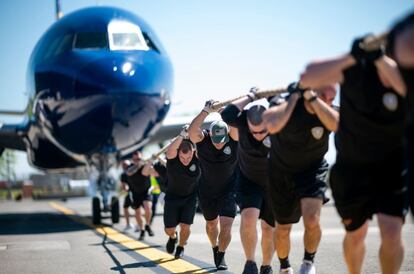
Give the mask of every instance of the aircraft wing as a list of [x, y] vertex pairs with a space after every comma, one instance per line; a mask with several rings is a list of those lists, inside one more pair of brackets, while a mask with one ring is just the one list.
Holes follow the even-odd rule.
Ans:
[[21, 125], [13, 125], [1, 124], [0, 122], [0, 156], [4, 149], [9, 149], [26, 151], [26, 147], [22, 137], [19, 133], [22, 129]]

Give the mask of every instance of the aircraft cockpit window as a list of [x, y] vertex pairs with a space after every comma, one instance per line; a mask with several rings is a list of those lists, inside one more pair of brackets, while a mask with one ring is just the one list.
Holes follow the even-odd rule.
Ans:
[[109, 42], [109, 46], [111, 50], [150, 50], [144, 38], [140, 28], [136, 25], [123, 21], [112, 21], [108, 26]]
[[77, 33], [76, 36], [74, 46], [75, 49], [107, 49], [108, 47], [108, 43], [107, 34], [103, 32], [84, 32], [80, 33]]

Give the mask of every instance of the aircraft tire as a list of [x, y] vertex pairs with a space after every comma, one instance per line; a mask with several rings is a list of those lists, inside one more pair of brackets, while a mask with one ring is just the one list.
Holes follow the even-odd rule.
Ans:
[[101, 212], [100, 201], [99, 197], [93, 197], [92, 202], [92, 223], [96, 225], [101, 223]]
[[111, 202], [111, 219], [113, 224], [118, 223], [119, 223], [120, 217], [119, 199], [116, 197], [112, 197]]

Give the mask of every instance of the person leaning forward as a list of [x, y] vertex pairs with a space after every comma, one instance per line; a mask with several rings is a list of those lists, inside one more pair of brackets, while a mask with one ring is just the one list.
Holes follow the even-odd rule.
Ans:
[[399, 74], [397, 65], [392, 58], [392, 50], [384, 55], [383, 47], [368, 51], [362, 48], [361, 43], [366, 37], [354, 39], [350, 53], [338, 57], [310, 63], [301, 77], [301, 82], [304, 86], [313, 87], [341, 81], [340, 118], [339, 128], [335, 136], [337, 152], [336, 162], [331, 171], [330, 184], [336, 207], [346, 231], [343, 243], [344, 256], [349, 273], [361, 273], [365, 252], [365, 239], [368, 232], [368, 221], [376, 213], [381, 237], [380, 258], [382, 273], [398, 273], [401, 266], [404, 251], [401, 236], [402, 227], [406, 210], [406, 189], [404, 180], [403, 133], [404, 108], [403, 106], [404, 84]]
[[197, 115], [191, 123], [189, 129], [189, 135], [192, 142], [196, 144], [198, 156], [201, 164], [202, 172], [199, 188], [199, 197], [200, 207], [206, 222], [206, 229], [208, 237], [212, 246], [215, 265], [220, 270], [224, 270], [228, 268], [224, 258], [226, 250], [231, 240], [231, 229], [236, 213], [235, 190], [236, 175], [235, 170], [237, 166], [237, 142], [238, 138], [236, 129], [228, 126], [225, 122], [217, 120], [211, 123], [209, 130], [202, 130], [201, 126], [206, 117], [215, 110], [212, 106], [214, 101], [210, 100], [206, 104], [202, 111]]
[[329, 133], [336, 130], [339, 118], [338, 112], [331, 106], [336, 94], [335, 87], [331, 85], [315, 90], [304, 90], [300, 88], [298, 83], [292, 83], [288, 89], [290, 95], [285, 98], [278, 96], [271, 99], [271, 107], [263, 115], [264, 123], [270, 134], [271, 146], [269, 157], [269, 190], [275, 221], [274, 243], [280, 263], [280, 273], [294, 273], [288, 258], [290, 250], [290, 233], [292, 224], [297, 223], [302, 215], [305, 228], [304, 239], [305, 248], [303, 262], [299, 273], [315, 273], [314, 259], [321, 236], [321, 230], [319, 222], [322, 204], [326, 201], [325, 193], [326, 187], [325, 178], [329, 167], [323, 156], [328, 151]]
[[237, 188], [237, 199], [241, 212], [240, 235], [246, 259], [243, 274], [254, 274], [259, 272], [255, 260], [255, 253], [257, 242], [257, 230], [256, 226], [259, 218], [262, 219], [261, 223], [262, 237], [261, 241], [263, 262], [260, 268], [260, 274], [272, 273], [271, 264], [274, 252], [273, 237], [274, 218], [268, 203], [267, 193], [268, 177], [268, 167], [267, 158], [270, 147], [270, 139], [262, 119], [262, 114], [267, 108], [268, 101], [257, 101], [247, 109], [244, 108], [256, 98], [257, 88], [252, 88], [247, 95], [227, 106], [221, 113], [223, 120], [231, 126], [237, 128], [239, 137], [238, 150], [238, 156], [239, 170]]

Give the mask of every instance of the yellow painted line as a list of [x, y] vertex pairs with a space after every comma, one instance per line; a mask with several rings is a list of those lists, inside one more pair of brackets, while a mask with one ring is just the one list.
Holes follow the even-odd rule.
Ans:
[[181, 273], [185, 272], [194, 273], [208, 273], [208, 270], [203, 269], [182, 259], [176, 259], [171, 255], [132, 238], [109, 227], [93, 225], [89, 219], [77, 215], [75, 211], [66, 208], [55, 202], [49, 202], [52, 207], [76, 221], [87, 225], [94, 229], [98, 233], [103, 235], [115, 242], [143, 256], [169, 271], [172, 273]]

